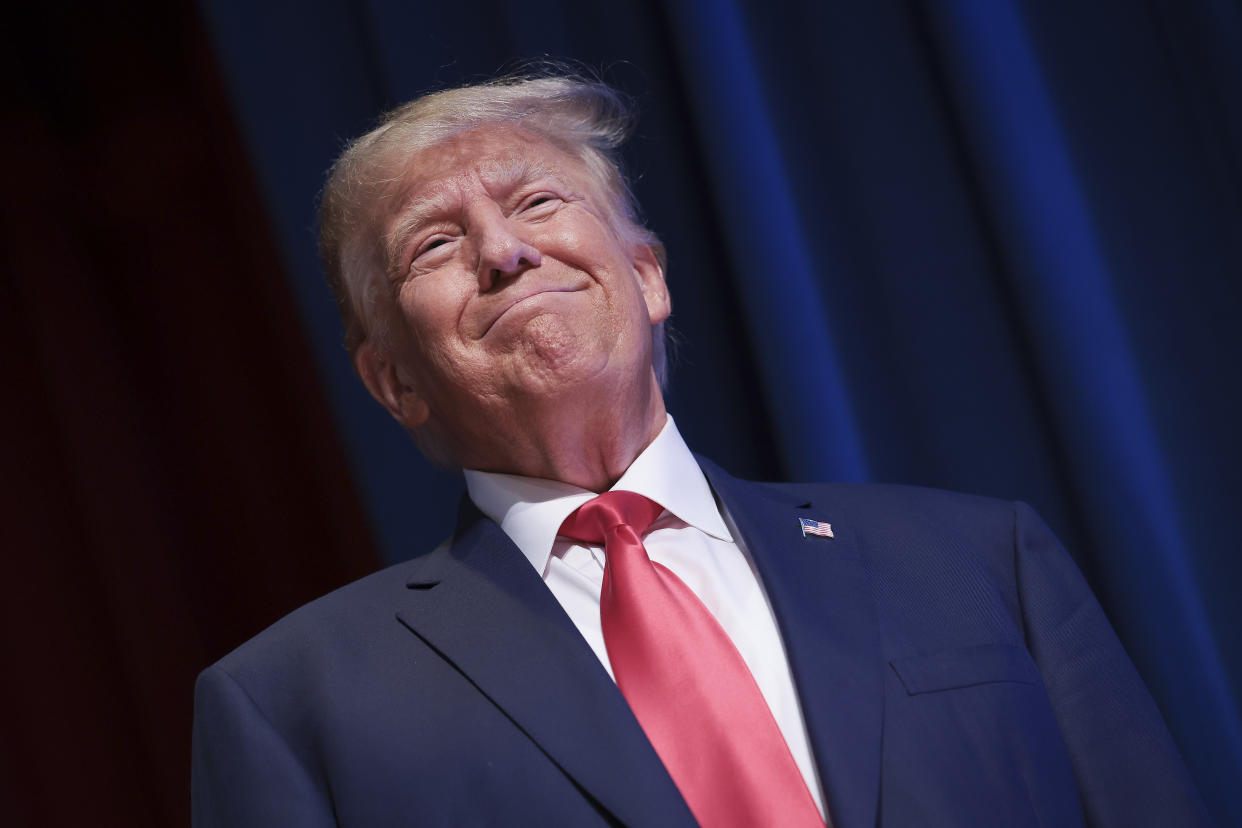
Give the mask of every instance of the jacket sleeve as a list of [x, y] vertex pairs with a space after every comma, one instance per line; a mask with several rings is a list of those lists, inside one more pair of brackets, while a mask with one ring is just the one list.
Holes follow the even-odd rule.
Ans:
[[337, 825], [327, 793], [234, 678], [218, 665], [206, 669], [196, 682], [193, 737], [192, 786], [192, 825], [196, 828], [278, 828], [286, 825], [313, 828]]
[[1073, 766], [1087, 823], [1102, 826], [1195, 826], [1212, 824], [1201, 798], [1155, 704], [1076, 565], [1054, 535], [1028, 505], [1016, 504], [1015, 541], [1018, 588], [1028, 648], [1038, 664]]

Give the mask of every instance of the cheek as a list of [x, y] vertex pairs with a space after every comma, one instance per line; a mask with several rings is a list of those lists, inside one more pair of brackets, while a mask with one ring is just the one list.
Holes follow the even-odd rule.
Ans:
[[604, 220], [578, 202], [566, 208], [565, 213], [554, 223], [549, 223], [541, 236], [547, 252], [560, 253], [570, 263], [584, 270], [591, 271], [605, 264], [610, 268], [625, 258], [621, 245]]
[[403, 287], [398, 297], [398, 306], [406, 329], [419, 350], [428, 353], [446, 348], [455, 336], [461, 299], [441, 285], [429, 281], [423, 285], [415, 281]]

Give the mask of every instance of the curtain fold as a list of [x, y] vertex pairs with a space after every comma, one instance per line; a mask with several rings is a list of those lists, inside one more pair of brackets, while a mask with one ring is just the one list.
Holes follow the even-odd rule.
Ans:
[[788, 168], [765, 105], [765, 96], [747, 38], [744, 19], [732, 2], [671, 4], [672, 28], [686, 80], [698, 92], [691, 100], [696, 131], [713, 181], [713, 202], [724, 228], [724, 241], [736, 266], [736, 283], [750, 342], [762, 365], [761, 380], [785, 470], [795, 479], [814, 480], [830, 467], [837, 479], [859, 481], [870, 477], [825, 311], [828, 293], [817, 274], [831, 263], [813, 258], [789, 179], [798, 173]]

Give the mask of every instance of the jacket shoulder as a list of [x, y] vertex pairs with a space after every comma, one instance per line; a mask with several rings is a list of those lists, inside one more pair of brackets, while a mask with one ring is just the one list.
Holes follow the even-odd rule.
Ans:
[[763, 483], [757, 484], [787, 499], [813, 503], [817, 506], [861, 516], [882, 516], [887, 520], [909, 517], [919, 519], [933, 518], [938, 515], [957, 521], [968, 520], [1001, 520], [1012, 524], [1018, 503], [997, 498], [933, 488], [894, 484], [821, 482], [817, 483]]
[[317, 662], [344, 648], [356, 647], [390, 634], [395, 624], [394, 611], [421, 559], [415, 558], [384, 568], [345, 585], [305, 604], [284, 616], [226, 655], [205, 671], [222, 670], [244, 685], [249, 677], [270, 674], [276, 665], [286, 665], [290, 670], [313, 669]]

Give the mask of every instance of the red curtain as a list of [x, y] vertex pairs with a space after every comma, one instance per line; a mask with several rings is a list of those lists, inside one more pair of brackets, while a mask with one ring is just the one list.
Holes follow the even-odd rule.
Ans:
[[0, 795], [9, 825], [181, 825], [187, 823], [192, 685], [198, 671], [296, 605], [377, 567], [371, 537], [308, 352], [282, 267], [201, 27], [192, 5], [147, 1], [95, 12], [53, 3], [7, 29], [3, 61], [12, 89], [0, 132], [5, 162], [0, 237], [6, 274], [0, 296], [0, 334], [4, 364], [3, 521], [4, 573], [0, 617], [5, 715], [0, 717]]

